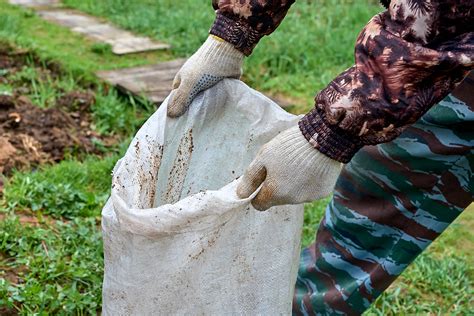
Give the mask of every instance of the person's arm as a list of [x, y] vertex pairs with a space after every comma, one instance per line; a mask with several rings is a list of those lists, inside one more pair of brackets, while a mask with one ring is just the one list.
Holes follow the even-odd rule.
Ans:
[[225, 78], [240, 78], [244, 56], [249, 55], [262, 37], [273, 32], [283, 19], [294, 0], [282, 0], [278, 1], [264, 0], [213, 0], [213, 5], [216, 10], [216, 19], [210, 31], [210, 36], [192, 57], [186, 62], [176, 76], [173, 85], [173, 91], [170, 97], [167, 112], [169, 117], [178, 117], [184, 114], [192, 101], [197, 94], [211, 87]]
[[[356, 152], [365, 145], [372, 145], [393, 140], [409, 125], [415, 122], [427, 111], [456, 87], [474, 66], [474, 0], [434, 0], [428, 1], [406, 0], [392, 0], [388, 10], [375, 16], [364, 28], [358, 37], [355, 49], [355, 65], [338, 76], [316, 96], [316, 107], [299, 122], [299, 134], [294, 128], [287, 130], [264, 146], [246, 172], [238, 188], [238, 196], [247, 197], [261, 186], [261, 190], [252, 202], [256, 209], [265, 210], [274, 205], [297, 204], [323, 197], [332, 190], [341, 167], [337, 162], [348, 163]], [[316, 150], [308, 150], [308, 142]]]
[[316, 96], [316, 107], [300, 121], [300, 128], [305, 137], [313, 146], [326, 155], [341, 162], [348, 162], [361, 147], [390, 141], [397, 137], [405, 127], [417, 121], [424, 113], [441, 100], [458, 85], [474, 66], [474, 0], [438, 0], [426, 1], [404, 0], [392, 0], [388, 10], [375, 16], [360, 33], [355, 48], [355, 65], [341, 74]]

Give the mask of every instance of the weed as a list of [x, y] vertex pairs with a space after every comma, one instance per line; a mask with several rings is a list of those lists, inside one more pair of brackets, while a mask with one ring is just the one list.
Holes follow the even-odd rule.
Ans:
[[97, 54], [104, 55], [112, 53], [112, 47], [110, 44], [106, 43], [96, 43], [91, 46], [92, 53], [93, 52]]
[[6, 183], [4, 193], [7, 209], [11, 211], [27, 209], [49, 215], [59, 219], [63, 217], [71, 219], [79, 217], [98, 216], [101, 208], [108, 196], [111, 183], [110, 173], [118, 156], [111, 156], [106, 158], [98, 158], [90, 157], [83, 162], [75, 161], [65, 161], [53, 166], [45, 166], [35, 172], [15, 172], [11, 179]]
[[52, 78], [48, 75], [46, 75], [41, 79], [35, 67], [31, 65], [29, 65], [13, 75], [11, 79], [21, 84], [24, 82], [28, 83], [31, 88], [28, 95], [33, 102], [37, 105], [42, 108], [46, 108], [50, 107], [55, 104], [58, 95], [58, 91], [56, 90], [55, 85]]
[[17, 217], [12, 216], [0, 222], [0, 253], [4, 254], [4, 258], [0, 262], [1, 271], [13, 271], [16, 280], [12, 282], [1, 276], [0, 281], [0, 305], [11, 310], [19, 309], [22, 315], [81, 314], [96, 315], [101, 305], [101, 285], [103, 270], [103, 260], [101, 234], [97, 223], [93, 218], [85, 219], [75, 219], [67, 224], [59, 221], [52, 224], [44, 224], [39, 227], [23, 226]]
[[0, 84], [0, 95], [12, 95], [13, 89], [13, 87], [11, 85], [7, 84]]
[[96, 96], [96, 101], [92, 107], [92, 113], [95, 124], [95, 129], [102, 134], [133, 134], [138, 126], [156, 110], [155, 106], [151, 106], [147, 104], [144, 106], [138, 106], [132, 97], [124, 98], [119, 97], [115, 90], [110, 90], [106, 92], [101, 88], [99, 88], [99, 92]]

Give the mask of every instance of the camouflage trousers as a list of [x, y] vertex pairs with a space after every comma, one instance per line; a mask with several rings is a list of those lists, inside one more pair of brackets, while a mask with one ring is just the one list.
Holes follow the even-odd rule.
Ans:
[[368, 146], [361, 150], [344, 169], [337, 183], [333, 197], [317, 232], [315, 243], [302, 251], [293, 305], [294, 315], [327, 315], [342, 314], [357, 315], [363, 313], [378, 296], [406, 269], [409, 264], [447, 228], [474, 199], [474, 105], [468, 105], [451, 95], [432, 109], [394, 141], [376, 146]]

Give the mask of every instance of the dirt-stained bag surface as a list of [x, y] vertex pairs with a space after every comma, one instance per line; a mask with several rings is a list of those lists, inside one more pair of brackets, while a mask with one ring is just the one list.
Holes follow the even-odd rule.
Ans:
[[226, 79], [197, 97], [186, 114], [177, 119], [169, 119], [166, 114], [167, 100], [144, 125], [133, 140], [124, 158], [120, 160], [114, 170], [111, 197], [102, 212], [105, 260], [105, 271], [103, 291], [103, 315], [155, 315], [290, 314], [292, 297], [297, 271], [303, 215], [303, 205], [275, 207], [266, 212], [259, 212], [252, 208], [249, 199], [239, 199], [236, 195], [237, 180], [256, 155], [260, 147], [282, 131], [296, 124], [298, 117], [287, 113], [269, 99], [239, 81]]

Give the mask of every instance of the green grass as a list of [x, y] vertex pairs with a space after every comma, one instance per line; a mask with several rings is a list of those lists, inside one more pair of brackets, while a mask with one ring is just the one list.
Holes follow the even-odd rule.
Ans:
[[0, 94], [2, 94], [11, 95], [13, 91], [13, 89], [11, 85], [4, 84], [0, 84]]
[[[37, 70], [31, 66], [18, 73], [18, 82], [29, 81], [33, 88], [28, 95], [39, 106], [50, 107], [60, 95], [72, 90], [94, 88], [96, 100], [91, 112], [96, 130], [102, 134], [117, 135], [124, 141], [122, 147], [104, 148], [105, 157], [70, 158], [56, 165], [47, 165], [33, 171], [15, 172], [5, 185], [4, 195], [0, 199], [0, 313], [3, 307], [27, 315], [35, 314], [94, 315], [100, 310], [103, 258], [99, 222], [101, 208], [110, 191], [110, 172], [115, 162], [123, 153], [128, 139], [153, 109], [149, 106], [144, 108], [135, 104], [134, 100], [118, 96], [115, 90], [102, 87], [93, 76], [93, 71], [147, 64], [192, 54], [204, 40], [214, 15], [209, 1], [138, 0], [134, 1], [112, 0], [64, 0], [67, 5], [105, 18], [124, 28], [170, 42], [173, 46], [172, 52], [159, 52], [118, 57], [112, 54], [108, 45], [97, 44], [65, 29], [43, 21], [30, 11], [8, 5], [5, 0], [0, 0], [0, 40], [7, 41], [31, 50], [46, 63], [58, 63], [64, 71], [59, 78], [39, 78]], [[258, 89], [295, 98], [300, 104], [291, 110], [299, 114], [311, 108], [313, 95], [353, 61], [353, 44], [358, 32], [371, 16], [381, 10], [375, 0], [368, 3], [346, 0], [303, 1], [299, 0], [275, 34], [264, 39], [245, 64], [245, 80]], [[421, 256], [412, 264], [366, 314], [373, 315], [452, 314], [467, 315], [474, 314], [473, 290], [474, 276], [474, 215], [472, 210], [466, 212]], [[304, 246], [311, 244], [328, 200], [307, 204], [302, 241]], [[13, 93], [15, 85], [0, 84], [0, 93]], [[32, 226], [24, 222], [25, 217], [38, 223]]]
[[37, 227], [26, 226], [20, 223], [18, 217], [12, 216], [0, 222], [0, 270], [15, 275], [20, 281], [14, 285], [5, 278], [0, 278], [0, 307], [7, 308], [11, 311], [17, 311], [23, 315], [95, 315], [101, 304], [101, 289], [103, 265], [103, 261], [101, 233], [98, 221], [93, 218], [77, 218], [70, 222], [57, 221], [52, 223], [44, 223]]
[[313, 243], [315, 239], [315, 235], [317, 228], [319, 225], [320, 221], [323, 217], [326, 209], [326, 205], [329, 203], [330, 199], [325, 199], [317, 201], [305, 205], [304, 222], [301, 245], [302, 243], [302, 248], [306, 247]]
[[[0, 305], [19, 312], [24, 315], [77, 314], [95, 314], [101, 308], [101, 288], [103, 272], [103, 257], [100, 224], [100, 211], [108, 196], [111, 184], [111, 171], [116, 161], [123, 154], [124, 146], [120, 153], [103, 158], [91, 157], [82, 162], [78, 161], [65, 161], [52, 166], [45, 166], [35, 172], [16, 172], [6, 184], [2, 206], [5, 218], [0, 223], [0, 269], [19, 279], [15, 282], [0, 274]], [[25, 217], [39, 223], [36, 227], [22, 222]]]
[[64, 218], [71, 219], [82, 217], [99, 216], [101, 208], [108, 196], [111, 183], [111, 171], [118, 157], [116, 154], [105, 158], [91, 157], [82, 162], [73, 160], [64, 161], [56, 165], [43, 167], [35, 172], [16, 172], [7, 183], [4, 191], [5, 209], [11, 211], [18, 210], [30, 210], [37, 213], [53, 216], [58, 219]]
[[[31, 67], [25, 67], [24, 69], [13, 76], [14, 80], [21, 81], [25, 81], [31, 84], [32, 89], [29, 95], [31, 100], [38, 106], [42, 108], [46, 108], [51, 106], [55, 103], [57, 95], [56, 90], [52, 81], [50, 77], [39, 79], [37, 74], [35, 68]], [[75, 88], [70, 86], [64, 92], [72, 91]]]

